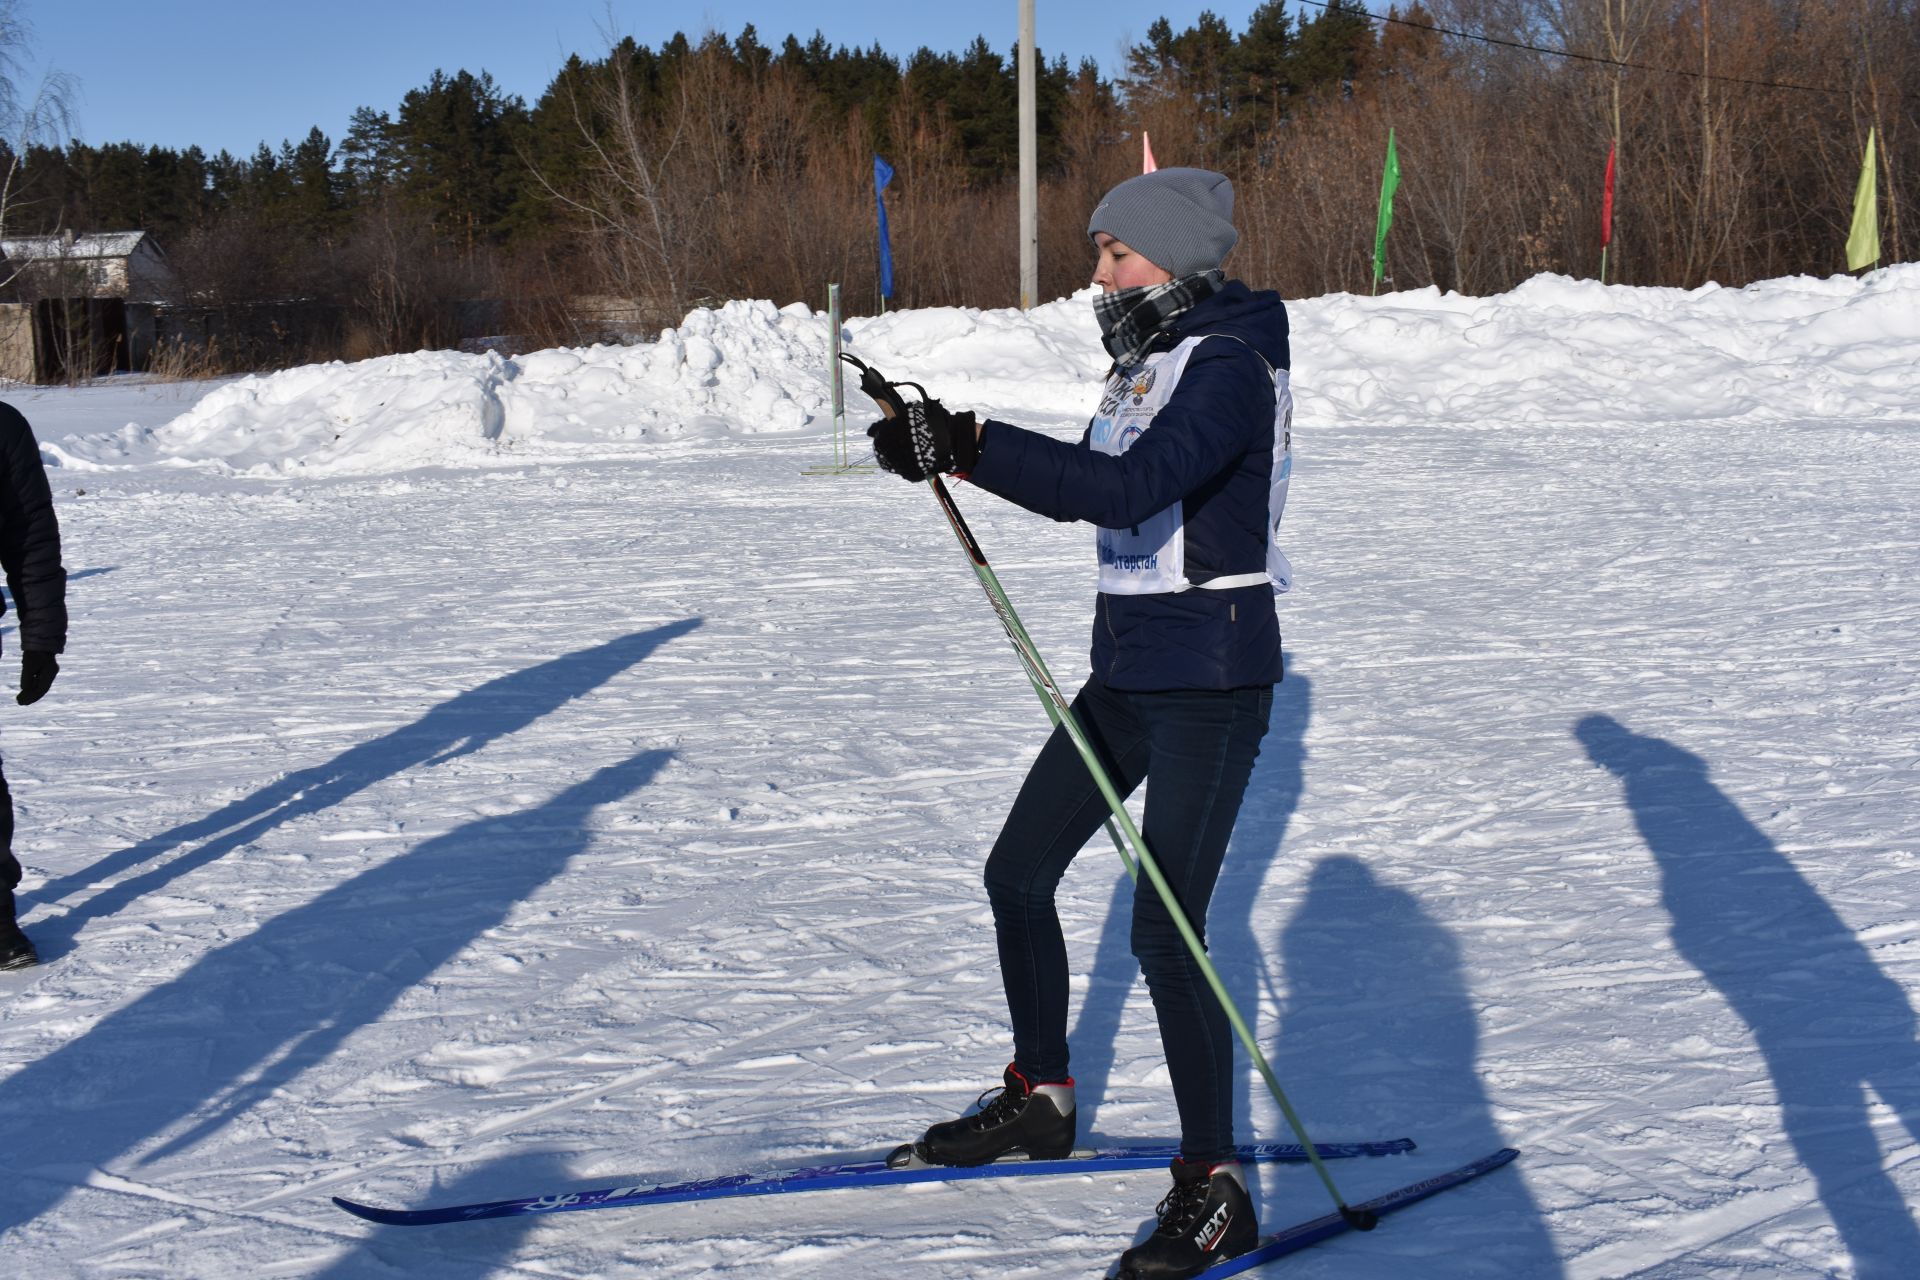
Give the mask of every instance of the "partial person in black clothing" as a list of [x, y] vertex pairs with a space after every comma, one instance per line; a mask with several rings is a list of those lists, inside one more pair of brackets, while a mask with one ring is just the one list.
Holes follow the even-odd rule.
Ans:
[[[35, 438], [25, 418], [10, 406], [0, 403], [0, 567], [4, 568], [7, 590], [16, 611], [21, 660], [18, 705], [31, 705], [46, 694], [59, 671], [56, 655], [63, 650], [66, 636], [65, 573], [61, 561], [59, 532], [50, 487]], [[38, 954], [17, 924], [13, 891], [21, 879], [22, 868], [12, 851], [14, 820], [11, 796], [0, 769], [0, 971], [36, 965]]]

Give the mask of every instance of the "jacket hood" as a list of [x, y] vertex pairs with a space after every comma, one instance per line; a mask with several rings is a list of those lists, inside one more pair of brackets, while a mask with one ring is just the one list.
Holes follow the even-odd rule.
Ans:
[[1227, 334], [1253, 347], [1275, 368], [1290, 369], [1289, 328], [1285, 305], [1277, 291], [1252, 291], [1240, 280], [1229, 280], [1219, 291], [1178, 316], [1162, 332], [1154, 344], [1156, 349], [1169, 348], [1196, 334]]

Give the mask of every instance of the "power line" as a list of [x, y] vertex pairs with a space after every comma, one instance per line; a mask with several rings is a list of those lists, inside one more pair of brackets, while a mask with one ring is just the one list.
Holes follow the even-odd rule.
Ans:
[[[1326, 10], [1367, 17], [1371, 20], [1503, 47], [1605, 66], [1674, 75], [1715, 82], [1834, 95], [1849, 95], [1851, 90], [1730, 76], [1621, 60], [1560, 49], [1549, 48], [1512, 40], [1417, 22], [1391, 15], [1379, 15], [1351, 3], [1340, 3], [1336, 0], [1295, 0], [1300, 4]], [[1899, 96], [1920, 100], [1920, 94], [1902, 92]]]

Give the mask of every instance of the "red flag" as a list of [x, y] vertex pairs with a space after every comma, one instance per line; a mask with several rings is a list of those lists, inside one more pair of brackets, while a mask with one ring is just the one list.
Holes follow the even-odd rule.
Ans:
[[1143, 130], [1143, 174], [1149, 174], [1154, 172], [1158, 169], [1151, 150], [1150, 139], [1147, 133]]
[[1601, 248], [1605, 248], [1610, 244], [1615, 187], [1615, 143], [1610, 142], [1609, 153], [1606, 166], [1602, 213]]

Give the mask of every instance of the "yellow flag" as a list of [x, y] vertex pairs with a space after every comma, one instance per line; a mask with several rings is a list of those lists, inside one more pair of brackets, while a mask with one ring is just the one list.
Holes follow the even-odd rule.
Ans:
[[1859, 270], [1874, 265], [1881, 255], [1878, 221], [1875, 129], [1870, 127], [1861, 173], [1857, 185], [1850, 233], [1846, 246], [1848, 270]]

